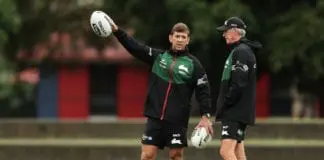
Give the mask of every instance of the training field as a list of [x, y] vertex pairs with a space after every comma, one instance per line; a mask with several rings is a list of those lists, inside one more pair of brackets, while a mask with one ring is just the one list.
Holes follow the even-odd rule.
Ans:
[[[85, 122], [77, 121], [62, 122], [48, 121], [22, 120], [0, 121], [0, 159], [11, 160], [133, 160], [139, 159], [140, 151], [140, 139], [144, 126], [142, 120]], [[321, 159], [324, 155], [324, 120], [293, 121], [289, 119], [268, 119], [266, 120], [258, 120], [258, 124], [254, 127], [248, 129], [246, 145], [248, 158], [250, 160], [290, 160]], [[185, 160], [201, 160], [220, 159], [218, 155], [219, 144], [218, 135], [219, 125], [215, 124], [215, 137], [211, 144], [205, 149], [196, 149], [189, 147], [185, 152]], [[167, 149], [159, 153], [158, 159], [163, 160], [168, 160], [167, 155]], [[195, 119], [191, 121], [189, 128], [189, 135], [192, 129], [199, 120]]]

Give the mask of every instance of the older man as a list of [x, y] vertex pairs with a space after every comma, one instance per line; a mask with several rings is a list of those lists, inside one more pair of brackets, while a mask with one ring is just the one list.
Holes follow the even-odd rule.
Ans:
[[238, 17], [231, 17], [225, 21], [223, 25], [217, 28], [218, 31], [222, 32], [227, 44], [230, 48], [230, 53], [225, 63], [221, 81], [221, 85], [217, 104], [216, 121], [221, 121], [221, 144], [220, 153], [224, 160], [246, 160], [246, 156], [243, 142], [245, 134], [246, 126], [255, 124], [255, 107], [256, 85], [256, 71], [257, 65], [254, 50], [263, 46], [258, 42], [254, 42], [250, 41], [245, 37], [247, 25]]

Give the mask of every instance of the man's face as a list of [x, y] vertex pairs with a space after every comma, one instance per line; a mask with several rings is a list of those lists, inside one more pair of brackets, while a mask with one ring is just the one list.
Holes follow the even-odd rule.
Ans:
[[231, 29], [226, 30], [223, 32], [223, 36], [225, 39], [227, 44], [231, 44], [237, 42], [240, 38], [240, 36], [238, 32], [235, 28], [231, 28]]
[[175, 50], [184, 50], [189, 43], [190, 39], [188, 33], [184, 32], [174, 32], [174, 33], [169, 35], [169, 40], [171, 44], [172, 49]]

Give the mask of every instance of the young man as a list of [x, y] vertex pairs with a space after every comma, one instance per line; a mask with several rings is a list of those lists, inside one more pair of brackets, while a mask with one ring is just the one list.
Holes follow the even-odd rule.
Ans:
[[178, 23], [174, 25], [169, 36], [169, 40], [171, 44], [170, 49], [164, 50], [156, 49], [139, 43], [133, 38], [129, 36], [122, 30], [110, 19], [110, 23], [115, 36], [118, 40], [133, 56], [146, 63], [151, 67], [150, 81], [147, 98], [145, 103], [144, 116], [147, 116], [146, 129], [142, 138], [142, 147], [141, 160], [154, 160], [159, 149], [166, 147], [170, 148], [169, 153], [170, 160], [183, 160], [183, 148], [187, 146], [187, 128], [191, 106], [190, 104], [192, 95], [194, 91], [197, 99], [200, 104], [200, 110], [202, 117], [200, 122], [197, 127], [206, 127], [212, 133], [211, 121], [209, 120], [211, 108], [210, 99], [210, 91], [207, 76], [198, 59], [191, 55], [188, 50], [187, 46], [190, 40], [189, 36], [190, 32], [188, 27], [183, 23]]
[[224, 25], [216, 29], [222, 32], [225, 39], [231, 50], [229, 55], [225, 63], [221, 81], [221, 85], [217, 104], [216, 121], [221, 121], [221, 142], [220, 153], [224, 160], [246, 160], [246, 156], [243, 143], [245, 134], [246, 126], [255, 124], [255, 111], [256, 77], [256, 59], [254, 53], [254, 49], [260, 48], [263, 46], [258, 42], [253, 42], [245, 38], [246, 30], [246, 25], [242, 20], [236, 17], [231, 17], [225, 21]]

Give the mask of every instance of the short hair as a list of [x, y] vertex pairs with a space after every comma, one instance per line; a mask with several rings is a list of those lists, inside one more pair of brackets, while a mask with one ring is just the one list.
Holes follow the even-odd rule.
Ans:
[[237, 30], [239, 34], [241, 37], [245, 37], [246, 35], [246, 30], [238, 28], [237, 29]]
[[172, 27], [170, 35], [171, 34], [173, 34], [175, 32], [183, 32], [188, 34], [189, 36], [190, 34], [190, 30], [188, 26], [184, 23], [180, 22], [181, 23], [177, 23]]

